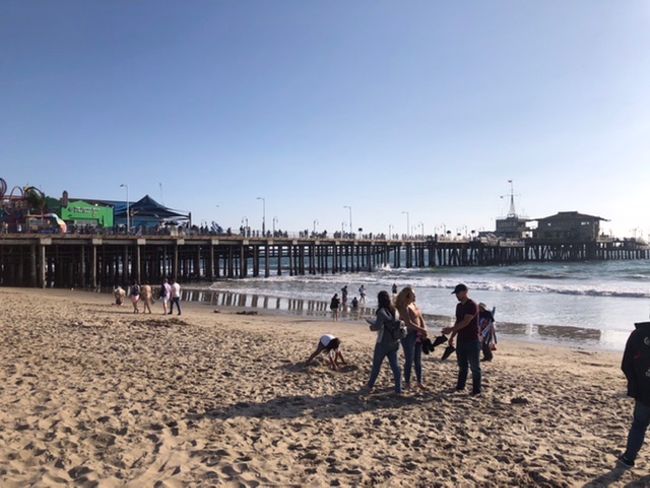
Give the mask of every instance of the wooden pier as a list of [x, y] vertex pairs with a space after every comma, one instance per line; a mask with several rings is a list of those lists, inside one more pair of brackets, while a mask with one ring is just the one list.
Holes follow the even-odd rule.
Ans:
[[650, 248], [630, 240], [564, 243], [535, 241], [530, 239], [518, 241], [444, 240], [429, 239], [407, 240], [258, 238], [199, 236], [175, 237], [155, 235], [147, 236], [118, 236], [13, 234], [2, 234], [0, 238], [0, 286], [18, 286], [98, 289], [137, 282], [158, 284], [166, 277], [177, 279], [181, 282], [212, 282], [217, 280], [250, 277], [317, 274], [370, 271], [384, 266], [413, 268], [500, 265], [533, 262], [628, 260], [650, 259]]

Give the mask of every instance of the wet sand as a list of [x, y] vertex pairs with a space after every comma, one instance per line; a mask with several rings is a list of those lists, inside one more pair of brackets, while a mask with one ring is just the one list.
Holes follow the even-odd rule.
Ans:
[[[481, 399], [453, 392], [456, 370], [454, 361], [439, 362], [441, 350], [426, 358], [424, 368], [429, 391], [393, 397], [388, 366], [384, 365], [375, 395], [358, 394], [367, 379], [375, 335], [362, 326], [289, 316], [243, 316], [198, 304], [186, 305], [183, 316], [133, 315], [129, 306], [113, 307], [107, 295], [53, 291], [0, 289], [2, 337], [0, 341], [0, 486], [279, 486], [649, 486], [649, 449], [643, 449], [634, 472], [613, 471], [615, 457], [624, 444], [633, 403], [625, 397], [625, 383], [619, 369], [620, 354], [502, 341], [494, 362], [484, 365], [485, 390]], [[323, 358], [308, 367], [303, 364], [321, 334], [329, 331], [342, 338], [344, 355], [351, 365], [338, 372], [329, 371]]]

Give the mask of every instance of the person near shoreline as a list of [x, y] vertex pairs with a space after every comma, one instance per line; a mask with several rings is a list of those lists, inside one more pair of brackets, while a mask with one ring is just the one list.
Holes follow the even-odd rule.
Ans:
[[398, 288], [395, 282], [392, 286], [392, 292], [393, 296], [396, 296], [398, 293]]
[[378, 295], [378, 305], [375, 321], [366, 319], [370, 326], [370, 330], [378, 332], [374, 350], [371, 373], [366, 388], [368, 392], [372, 392], [383, 362], [384, 358], [388, 358], [390, 366], [392, 370], [394, 379], [394, 390], [396, 394], [402, 395], [401, 373], [398, 361], [398, 355], [400, 340], [403, 334], [405, 328], [404, 323], [396, 318], [396, 311], [388, 292], [382, 290]]
[[348, 287], [346, 284], [341, 290], [342, 295], [341, 296], [342, 305], [345, 307], [347, 305], [348, 293]]
[[481, 361], [491, 362], [493, 358], [493, 351], [496, 350], [496, 334], [494, 322], [494, 316], [492, 312], [488, 310], [486, 305], [483, 303], [479, 303], [479, 323], [481, 346], [483, 357]]
[[455, 325], [443, 329], [443, 334], [452, 334], [452, 338], [457, 334], [457, 344], [456, 351], [459, 370], [456, 390], [461, 391], [465, 389], [469, 367], [472, 372], [472, 396], [481, 395], [481, 384], [480, 347], [478, 319], [479, 311], [478, 305], [468, 297], [468, 288], [463, 284], [458, 284], [452, 292], [458, 300]]
[[171, 286], [166, 278], [161, 286], [160, 293], [160, 297], [162, 302], [163, 308], [163, 313], [165, 316], [168, 312], [168, 306], [170, 302], [171, 294]]
[[340, 359], [343, 364], [347, 364], [343, 357], [340, 348], [341, 344], [341, 340], [332, 334], [326, 334], [320, 337], [316, 350], [311, 354], [306, 363], [308, 365], [320, 354], [324, 351], [328, 353], [329, 364], [331, 369], [335, 371], [338, 369], [338, 360]]
[[153, 302], [153, 296], [151, 286], [147, 284], [141, 286], [142, 297], [143, 307], [143, 313], [147, 313], [152, 314], [151, 305]]
[[360, 298], [359, 300], [364, 303], [365, 303], [366, 299], [366, 292], [365, 287], [363, 284], [359, 287], [358, 291], [359, 291]]
[[113, 293], [115, 300], [115, 305], [118, 306], [122, 306], [125, 298], [126, 297], [126, 293], [124, 289], [120, 286], [118, 285], [114, 288]]
[[619, 463], [628, 469], [634, 467], [638, 453], [644, 442], [645, 434], [650, 422], [650, 322], [635, 323], [635, 329], [630, 335], [626, 344], [621, 367], [627, 379], [627, 395], [635, 399], [635, 405], [633, 413], [633, 421], [628, 436], [626, 450], [618, 459]]
[[172, 314], [174, 309], [174, 305], [176, 305], [178, 311], [177, 315], [181, 316], [180, 298], [181, 300], [181, 289], [180, 285], [177, 280], [173, 280], [171, 287], [171, 301], [169, 310], [168, 314]]
[[353, 297], [352, 301], [351, 302], [351, 306], [353, 310], [357, 310], [359, 307], [359, 299], [358, 301], [357, 297]]
[[405, 287], [399, 293], [395, 301], [395, 305], [401, 319], [405, 324], [408, 332], [406, 337], [401, 340], [405, 358], [404, 371], [405, 388], [410, 390], [411, 372], [415, 366], [417, 385], [420, 389], [425, 389], [423, 382], [422, 371], [422, 342], [427, 336], [427, 332], [423, 317], [420, 311], [415, 303], [416, 299], [415, 293], [411, 287]]
[[140, 287], [138, 283], [134, 281], [130, 288], [129, 293], [130, 298], [133, 306], [133, 313], [139, 313], [139, 309], [138, 305], [140, 298]]
[[331, 300], [330, 305], [330, 309], [332, 312], [332, 316], [334, 321], [338, 321], [339, 315], [340, 304], [340, 300], [338, 296], [339, 295], [335, 293]]

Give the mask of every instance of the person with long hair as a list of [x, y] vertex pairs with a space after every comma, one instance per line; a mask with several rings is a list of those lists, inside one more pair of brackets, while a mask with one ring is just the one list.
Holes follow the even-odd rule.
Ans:
[[405, 388], [410, 389], [411, 373], [414, 365], [416, 374], [417, 386], [421, 389], [425, 389], [422, 378], [422, 342], [427, 336], [427, 332], [425, 323], [422, 314], [416, 305], [416, 297], [412, 287], [405, 287], [398, 294], [396, 300], [396, 308], [399, 313], [400, 318], [406, 325], [408, 332], [407, 336], [401, 340], [405, 358], [404, 371]]
[[380, 371], [383, 360], [387, 357], [394, 376], [395, 389], [395, 393], [399, 395], [402, 393], [401, 382], [401, 373], [398, 362], [397, 356], [399, 348], [399, 340], [395, 340], [390, 331], [394, 327], [396, 320], [396, 312], [389, 295], [385, 290], [378, 293], [378, 307], [376, 313], [376, 321], [367, 320], [370, 325], [370, 330], [377, 332], [377, 338], [374, 350], [372, 368], [369, 380], [367, 386], [368, 391], [371, 393]]

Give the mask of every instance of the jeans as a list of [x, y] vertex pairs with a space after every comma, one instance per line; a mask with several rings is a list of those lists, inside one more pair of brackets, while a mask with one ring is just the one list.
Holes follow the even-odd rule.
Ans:
[[402, 345], [404, 352], [405, 359], [404, 370], [404, 377], [406, 385], [410, 384], [411, 376], [411, 372], [414, 362], [415, 364], [415, 370], [417, 382], [422, 384], [422, 345], [417, 342], [417, 332], [409, 332], [406, 338], [402, 339]]
[[172, 297], [171, 300], [170, 304], [170, 308], [168, 314], [173, 314], [174, 304], [176, 305], [178, 311], [178, 315], [181, 315], [180, 298], [181, 297]]
[[468, 365], [472, 372], [472, 394], [479, 394], [481, 391], [481, 370], [479, 361], [481, 345], [478, 340], [467, 342], [458, 342], [456, 351], [459, 370], [458, 376], [457, 389], [461, 390], [465, 388], [468, 374]]
[[374, 351], [372, 367], [370, 378], [368, 382], [368, 388], [372, 390], [379, 374], [384, 358], [388, 356], [389, 363], [393, 373], [395, 385], [395, 392], [399, 394], [402, 392], [401, 385], [401, 373], [397, 358], [399, 349], [389, 350], [381, 343], [376, 343]]
[[650, 407], [637, 400], [635, 405], [632, 425], [628, 437], [626, 452], [625, 452], [624, 457], [630, 461], [634, 461], [635, 460], [640, 449], [643, 444], [646, 431], [650, 422]]

